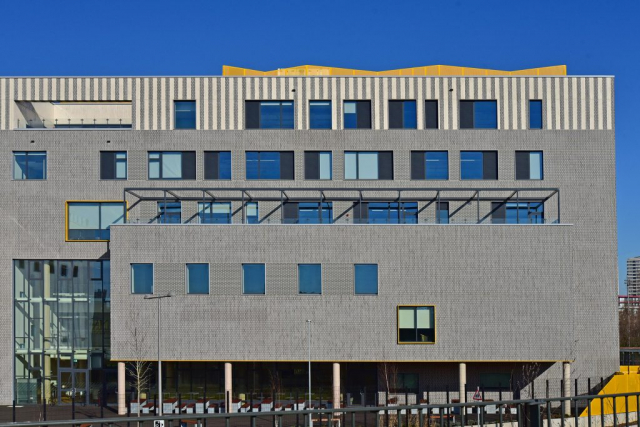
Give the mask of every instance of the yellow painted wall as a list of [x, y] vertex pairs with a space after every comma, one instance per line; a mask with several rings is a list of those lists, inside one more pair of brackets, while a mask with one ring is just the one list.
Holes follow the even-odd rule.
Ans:
[[[599, 395], [621, 394], [628, 393], [640, 392], [640, 366], [621, 366], [619, 373], [618, 371], [598, 394]], [[590, 403], [592, 416], [601, 415], [602, 409], [604, 409], [604, 414], [609, 415], [614, 413], [613, 409], [614, 405], [613, 398], [605, 398], [603, 399], [595, 399]], [[628, 410], [634, 413], [637, 409], [637, 399], [634, 397], [624, 398], [626, 397], [615, 397], [616, 413], [626, 412], [626, 405], [628, 401]], [[586, 408], [580, 416], [585, 418], [588, 414]], [[603, 401], [604, 405], [602, 405], [601, 400]]]

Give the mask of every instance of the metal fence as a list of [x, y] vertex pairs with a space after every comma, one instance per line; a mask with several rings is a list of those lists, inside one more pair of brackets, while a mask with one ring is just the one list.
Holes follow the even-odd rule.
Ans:
[[0, 424], [0, 427], [34, 427], [57, 426], [86, 427], [94, 426], [109, 427], [300, 427], [451, 427], [459, 426], [500, 427], [604, 427], [629, 426], [638, 422], [638, 409], [640, 405], [640, 392], [623, 394], [574, 396], [563, 398], [493, 401], [475, 401], [467, 403], [369, 406], [332, 409], [323, 407], [301, 410], [276, 410], [260, 411], [261, 407], [250, 408], [248, 412], [196, 414], [182, 413], [162, 416], [148, 415], [137, 417], [117, 417], [86, 419], [37, 421]]

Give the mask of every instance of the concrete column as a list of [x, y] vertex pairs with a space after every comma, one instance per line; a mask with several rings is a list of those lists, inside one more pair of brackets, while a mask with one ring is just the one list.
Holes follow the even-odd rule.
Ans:
[[230, 363], [224, 363], [225, 387], [225, 412], [228, 413], [231, 411], [232, 405], [232, 364]]
[[333, 363], [333, 373], [332, 394], [333, 408], [340, 408], [340, 363]]
[[[571, 393], [571, 364], [568, 362], [563, 362], [563, 384], [562, 397], [570, 397]], [[570, 414], [571, 410], [571, 401], [564, 401], [563, 406], [565, 414]]]
[[126, 401], [125, 397], [126, 395], [125, 372], [125, 362], [118, 362], [117, 367], [117, 393], [118, 411], [118, 415], [127, 415]]
[[459, 399], [460, 403], [465, 403], [466, 401], [466, 391], [465, 393], [467, 381], [466, 368], [466, 363], [461, 362], [460, 364], [459, 362]]

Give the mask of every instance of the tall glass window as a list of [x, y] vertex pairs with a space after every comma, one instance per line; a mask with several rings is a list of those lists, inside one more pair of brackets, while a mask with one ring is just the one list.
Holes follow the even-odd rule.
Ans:
[[67, 241], [108, 241], [110, 238], [110, 226], [113, 224], [120, 224], [124, 223], [125, 213], [125, 205], [121, 202], [67, 202]]
[[202, 224], [231, 224], [231, 202], [198, 202], [199, 222]]
[[46, 152], [35, 152], [21, 151], [19, 152], [13, 152], [14, 165], [13, 170], [13, 180], [45, 180], [47, 171], [47, 156]]
[[243, 294], [265, 294], [265, 264], [242, 264], [243, 276]]
[[[101, 400], [101, 393], [104, 388], [111, 390], [117, 380], [105, 368], [114, 366], [109, 363], [110, 311], [110, 262], [85, 260], [15, 260], [13, 271], [14, 306], [13, 315], [15, 367], [14, 388], [14, 398], [17, 404], [34, 404], [38, 403], [59, 404], [69, 402], [73, 397], [78, 404], [98, 404]], [[114, 402], [115, 395], [111, 394], [105, 399], [109, 403]]]
[[542, 129], [543, 125], [542, 114], [542, 100], [529, 100], [529, 129]]
[[355, 264], [354, 267], [355, 294], [374, 295], [378, 294], [378, 264]]
[[259, 222], [259, 216], [258, 203], [256, 202], [247, 202], [245, 208], [245, 212], [246, 218], [245, 220], [247, 224], [258, 224]]
[[332, 114], [331, 101], [310, 101], [310, 129], [332, 129]]
[[186, 265], [186, 271], [187, 293], [190, 294], [209, 294], [209, 264], [203, 263], [190, 263]]
[[174, 129], [196, 129], [196, 101], [174, 101], [175, 118]]
[[398, 306], [398, 343], [431, 343], [435, 342], [435, 308], [432, 306]]
[[321, 264], [298, 264], [298, 270], [299, 292], [301, 294], [322, 294], [322, 287]]
[[154, 279], [153, 264], [147, 263], [133, 263], [131, 266], [131, 292], [134, 294], [152, 294], [154, 291]]

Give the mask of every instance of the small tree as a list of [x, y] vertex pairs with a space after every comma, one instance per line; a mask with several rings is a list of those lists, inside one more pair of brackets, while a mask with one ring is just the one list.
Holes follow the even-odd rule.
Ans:
[[135, 390], [137, 405], [137, 416], [140, 417], [141, 413], [140, 401], [142, 392], [149, 389], [151, 374], [151, 363], [144, 358], [145, 352], [145, 335], [139, 330], [138, 312], [133, 312], [131, 322], [129, 323], [130, 333], [130, 344], [133, 356], [132, 360], [126, 363], [126, 371], [128, 376], [131, 380]]

